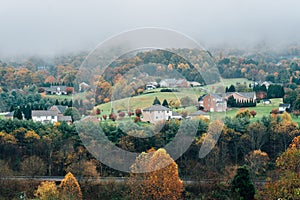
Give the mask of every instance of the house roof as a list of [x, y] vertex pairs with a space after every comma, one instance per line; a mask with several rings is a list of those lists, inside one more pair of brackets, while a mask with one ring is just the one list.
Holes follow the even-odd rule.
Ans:
[[58, 116], [58, 121], [65, 121], [69, 122], [73, 120], [72, 119], [71, 116]]
[[227, 97], [232, 95], [235, 94], [236, 94], [245, 98], [250, 99], [254, 99], [255, 95], [255, 92], [230, 92], [226, 93], [226, 95]]
[[288, 107], [289, 109], [290, 105], [291, 104], [279, 104], [279, 107]]
[[198, 98], [198, 101], [203, 101], [203, 98], [207, 95], [205, 94], [201, 96]]
[[45, 89], [48, 91], [58, 91], [58, 89], [61, 91], [66, 91], [66, 88], [68, 87], [64, 86], [50, 86], [50, 87]]
[[181, 116], [179, 113], [172, 111], [172, 116]]
[[176, 84], [176, 79], [164, 79], [163, 81], [162, 79], [160, 83], [164, 82], [168, 84]]
[[58, 114], [58, 112], [57, 111], [43, 110], [32, 110], [32, 114], [33, 118], [34, 116], [38, 117], [43, 116], [57, 116]]
[[196, 116], [205, 115], [209, 115], [207, 114], [209, 113], [199, 110], [195, 112], [190, 114], [190, 116]]
[[89, 86], [90, 85], [85, 82], [81, 82], [79, 85]]
[[215, 93], [211, 93], [210, 95], [215, 98], [223, 98], [224, 95]]
[[170, 109], [165, 107], [161, 105], [154, 105], [152, 106], [151, 106], [147, 108], [143, 109], [143, 111], [169, 111]]
[[68, 107], [69, 106], [57, 105], [53, 105], [55, 106], [52, 106], [47, 110], [56, 111], [59, 113], [63, 114]]

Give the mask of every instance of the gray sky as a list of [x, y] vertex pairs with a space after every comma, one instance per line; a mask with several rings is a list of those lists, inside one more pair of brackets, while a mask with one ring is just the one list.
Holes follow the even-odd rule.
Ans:
[[299, 24], [300, 16], [300, 1], [296, 0], [183, 0], [108, 0], [104, 1], [86, 0], [0, 0], [0, 57], [27, 54], [51, 55], [80, 50], [91, 49], [106, 38], [126, 30], [141, 27], [161, 27], [173, 29], [188, 35], [207, 47], [219, 45], [236, 46], [247, 46], [263, 42], [276, 46], [283, 43], [299, 42], [300, 36], [300, 28]]

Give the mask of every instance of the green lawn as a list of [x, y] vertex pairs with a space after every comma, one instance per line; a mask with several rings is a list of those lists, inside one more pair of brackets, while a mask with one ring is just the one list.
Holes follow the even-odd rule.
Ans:
[[[255, 118], [251, 118], [251, 121], [255, 121], [262, 118], [265, 115], [269, 115], [272, 109], [278, 109], [279, 104], [282, 103], [282, 98], [277, 98], [279, 99], [271, 99], [271, 101], [272, 103], [268, 105], [264, 105], [261, 100], [261, 103], [258, 103], [256, 107], [252, 107], [246, 108], [244, 109], [252, 110], [256, 111], [257, 115], [256, 114]], [[230, 117], [234, 117], [235, 116], [237, 111], [242, 108], [234, 108], [234, 109], [226, 111], [227, 112], [219, 113], [210, 113], [214, 116], [219, 117], [217, 118], [222, 118], [226, 116]], [[300, 119], [299, 120], [300, 122]]]
[[[122, 99], [99, 105], [98, 108], [102, 109], [103, 110], [102, 114], [108, 114], [110, 113], [112, 108], [113, 108], [115, 112], [119, 110], [127, 111], [128, 110], [134, 111], [135, 109], [140, 108], [142, 109], [151, 106], [155, 97], [158, 97], [161, 103], [162, 103], [165, 98], [169, 103], [172, 99], [174, 101], [178, 100], [183, 97], [188, 96], [196, 101], [201, 94], [203, 94], [203, 92], [201, 92], [200, 88], [187, 88], [181, 89], [177, 88], [178, 92], [160, 92], [161, 87], [160, 89], [153, 90], [144, 92], [146, 93], [138, 96], [136, 96]], [[184, 109], [182, 108], [178, 109], [178, 113], [182, 110], [186, 110], [190, 112], [192, 112], [196, 110], [197, 109], [193, 107], [189, 107]], [[153, 93], [148, 93], [151, 92]]]
[[68, 99], [66, 100], [71, 100], [76, 98], [77, 99], [84, 99], [85, 95], [85, 93], [75, 93], [77, 94], [69, 95], [44, 95], [43, 98], [56, 99], [61, 100]]
[[213, 84], [205, 86], [204, 87], [204, 88], [209, 90], [210, 91], [216, 92], [217, 89], [221, 87], [223, 87], [224, 89], [222, 91], [225, 92], [224, 90], [225, 90], [225, 87], [230, 87], [228, 86], [232, 85], [236, 86], [238, 82], [239, 83], [242, 84], [246, 83], [247, 86], [252, 82], [245, 78], [234, 78], [226, 79], [222, 78], [220, 82]]

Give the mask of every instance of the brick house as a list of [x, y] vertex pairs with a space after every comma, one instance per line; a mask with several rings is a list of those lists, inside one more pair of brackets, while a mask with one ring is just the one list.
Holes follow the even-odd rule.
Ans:
[[208, 94], [201, 97], [200, 96], [199, 102], [199, 106], [204, 108], [204, 110], [212, 112], [222, 112], [226, 111], [227, 107], [227, 103], [225, 98], [220, 94]]

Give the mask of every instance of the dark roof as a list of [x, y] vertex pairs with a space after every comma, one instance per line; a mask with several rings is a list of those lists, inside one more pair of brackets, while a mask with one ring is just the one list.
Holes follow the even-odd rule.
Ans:
[[48, 110], [57, 111], [59, 113], [63, 114], [68, 107], [69, 106], [57, 105], [53, 105], [55, 106], [51, 106]]
[[151, 106], [147, 108], [143, 109], [143, 111], [169, 111], [170, 109], [165, 107], [161, 105], [154, 105], [152, 106]]
[[208, 94], [205, 94], [201, 96], [198, 98], [198, 101], [203, 101], [203, 98]]
[[209, 115], [207, 114], [209, 113], [199, 110], [195, 112], [190, 114], [190, 116], [196, 116], [205, 115]]
[[290, 107], [290, 104], [279, 104], [279, 107]]
[[58, 112], [57, 111], [43, 110], [32, 110], [32, 116], [57, 116], [58, 114]]
[[58, 121], [65, 121], [69, 122], [73, 120], [72, 119], [71, 116], [58, 116]]
[[172, 116], [181, 116], [179, 113], [172, 111]]

